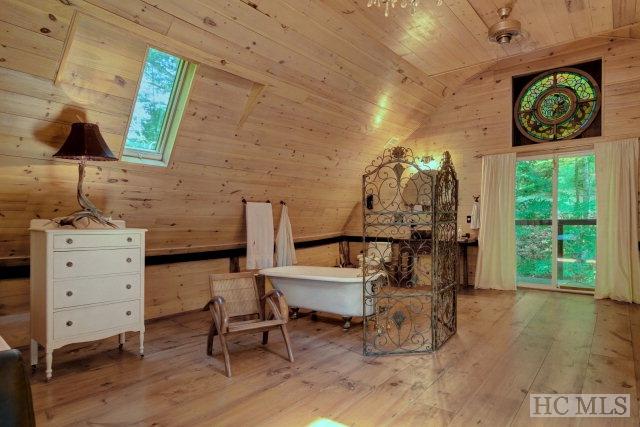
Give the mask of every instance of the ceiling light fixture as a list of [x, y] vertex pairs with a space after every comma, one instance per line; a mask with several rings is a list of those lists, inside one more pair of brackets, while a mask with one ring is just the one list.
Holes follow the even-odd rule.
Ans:
[[488, 36], [490, 41], [500, 44], [509, 44], [511, 41], [522, 33], [520, 21], [508, 18], [511, 12], [511, 7], [503, 7], [498, 10], [499, 21], [490, 27], [488, 31]]
[[[384, 7], [385, 11], [385, 17], [389, 16], [390, 9], [396, 7], [396, 5], [401, 6], [399, 7], [404, 8], [411, 7], [411, 14], [415, 13], [420, 0], [368, 0], [367, 7], [377, 6], [378, 7]], [[443, 0], [436, 0], [436, 4], [440, 7], [443, 3]]]

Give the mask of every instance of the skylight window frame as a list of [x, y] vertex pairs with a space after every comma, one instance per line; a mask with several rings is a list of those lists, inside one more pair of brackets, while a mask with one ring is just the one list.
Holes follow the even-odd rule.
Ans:
[[[190, 61], [181, 56], [172, 53], [152, 46], [148, 46], [141, 72], [131, 112], [123, 140], [123, 149], [121, 159], [128, 162], [159, 166], [168, 166], [175, 142], [180, 124], [190, 97], [192, 85], [196, 70], [197, 64]], [[151, 48], [173, 56], [180, 60], [179, 67], [174, 81], [164, 117], [156, 150], [146, 150], [127, 147], [127, 139], [133, 119], [135, 107], [139, 96], [145, 69]]]

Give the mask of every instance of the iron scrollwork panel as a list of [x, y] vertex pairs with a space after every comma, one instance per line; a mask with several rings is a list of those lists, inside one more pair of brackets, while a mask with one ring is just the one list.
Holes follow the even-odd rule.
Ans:
[[458, 183], [455, 171], [453, 167], [449, 153], [445, 151], [442, 165], [438, 173], [436, 181], [435, 222], [435, 249], [436, 253], [434, 271], [434, 342], [436, 350], [457, 331], [457, 287], [456, 280], [458, 249], [456, 229], [457, 223]]
[[[453, 218], [453, 234], [455, 239], [455, 208], [457, 204], [457, 191], [441, 196], [437, 194], [440, 189], [446, 189], [450, 176], [425, 167], [423, 159], [415, 158], [409, 149], [397, 147], [387, 150], [364, 171], [362, 192], [363, 214], [363, 264], [364, 353], [368, 355], [434, 351], [440, 343], [434, 339], [436, 323], [455, 315], [455, 307], [443, 310], [436, 307], [436, 303], [448, 299], [435, 297], [435, 283], [445, 283], [452, 273], [455, 278], [455, 264], [451, 268], [445, 259], [441, 260], [437, 254], [439, 250], [443, 257], [447, 257], [447, 250], [441, 243], [438, 249], [438, 236], [448, 236], [449, 232], [438, 231], [438, 219], [444, 220]], [[449, 210], [453, 205], [453, 217], [450, 212], [443, 217], [439, 205]], [[455, 257], [448, 259], [449, 264], [455, 263]], [[445, 337], [444, 332], [437, 336]]]

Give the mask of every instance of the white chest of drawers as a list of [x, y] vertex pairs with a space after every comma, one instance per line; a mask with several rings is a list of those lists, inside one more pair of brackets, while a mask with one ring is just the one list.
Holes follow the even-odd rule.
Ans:
[[144, 283], [145, 229], [125, 229], [123, 221], [115, 221], [120, 228], [98, 228], [84, 229], [60, 228], [46, 220], [32, 220], [30, 229], [31, 239], [30, 271], [31, 317], [31, 364], [35, 368], [38, 358], [38, 343], [45, 348], [46, 360], [46, 378], [51, 379], [53, 350], [72, 343], [90, 341], [118, 335], [121, 348], [124, 343], [125, 332], [139, 332], [139, 352], [143, 356], [144, 322]]

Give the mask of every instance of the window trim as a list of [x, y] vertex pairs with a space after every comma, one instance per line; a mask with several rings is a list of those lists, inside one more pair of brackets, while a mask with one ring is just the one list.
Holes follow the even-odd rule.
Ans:
[[[134, 163], [158, 166], [168, 166], [180, 125], [191, 94], [191, 90], [197, 67], [196, 63], [191, 62], [180, 56], [148, 45], [144, 61], [140, 72], [140, 76], [127, 127], [123, 139], [123, 148], [121, 160]], [[152, 48], [176, 57], [181, 61], [172, 89], [162, 126], [156, 150], [143, 150], [126, 147], [127, 138], [130, 128], [144, 73], [144, 68], [148, 60], [149, 52]]]

